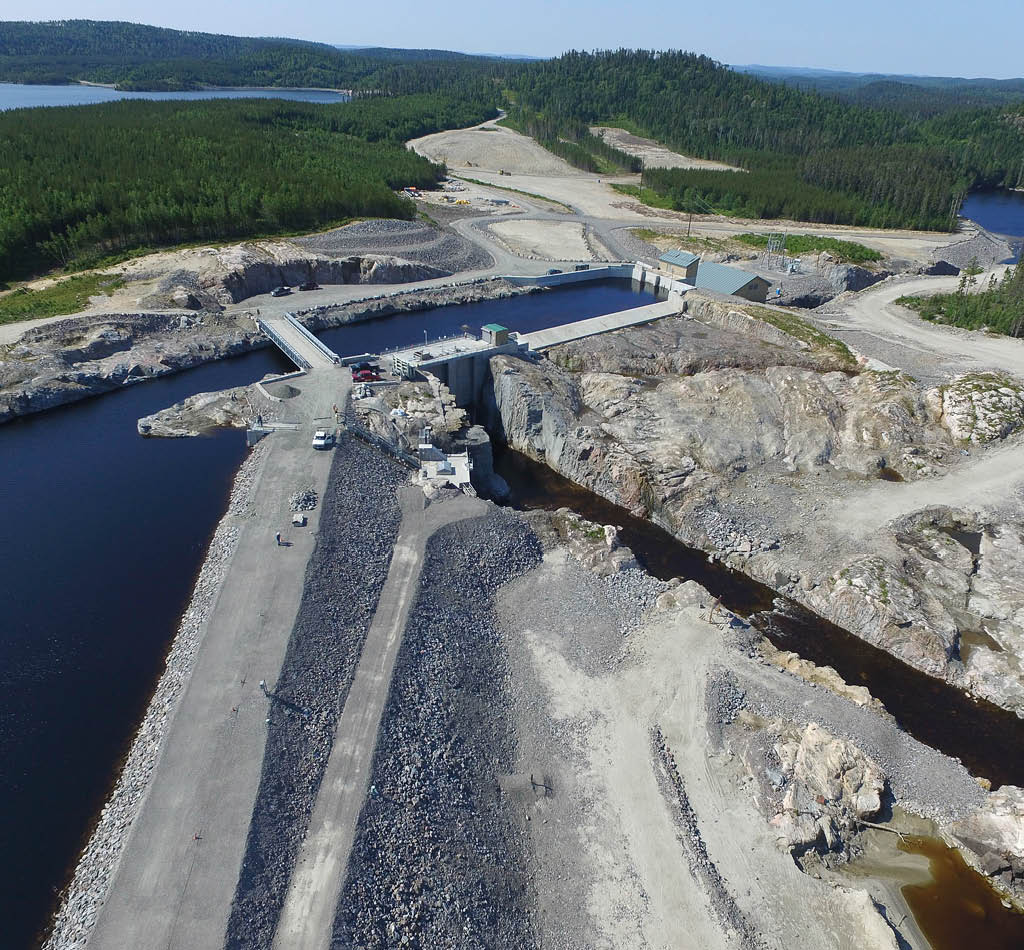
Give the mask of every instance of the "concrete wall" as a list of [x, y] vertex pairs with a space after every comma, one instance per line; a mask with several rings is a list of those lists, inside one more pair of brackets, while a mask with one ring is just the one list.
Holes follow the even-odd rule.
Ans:
[[556, 286], [580, 282], [613, 278], [632, 278], [635, 265], [626, 263], [596, 266], [584, 271], [570, 271], [561, 273], [535, 276], [505, 276], [503, 279], [517, 286]]
[[449, 359], [421, 364], [418, 368], [421, 372], [431, 373], [447, 386], [455, 398], [456, 405], [461, 408], [469, 408], [477, 402], [489, 372], [489, 362], [491, 357], [500, 353], [516, 353], [525, 347], [517, 342], [511, 341], [506, 344], [460, 355]]

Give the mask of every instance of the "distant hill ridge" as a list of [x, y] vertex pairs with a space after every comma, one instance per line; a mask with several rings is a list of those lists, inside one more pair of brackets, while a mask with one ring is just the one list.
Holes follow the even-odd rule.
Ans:
[[379, 71], [403, 65], [448, 67], [494, 62], [489, 58], [442, 50], [404, 50], [377, 48], [342, 49], [328, 44], [288, 38], [244, 37], [177, 30], [119, 21], [63, 20], [43, 22], [15, 21], [0, 22], [0, 81], [52, 84], [85, 81], [114, 84], [124, 89], [186, 89], [209, 85], [232, 86], [298, 86], [348, 88], [362, 84], [370, 88], [381, 88], [384, 80]]

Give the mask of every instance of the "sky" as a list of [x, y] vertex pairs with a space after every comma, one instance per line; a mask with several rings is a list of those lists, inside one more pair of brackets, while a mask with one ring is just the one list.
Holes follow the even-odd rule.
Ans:
[[554, 56], [568, 49], [675, 48], [704, 53], [723, 63], [801, 66], [850, 71], [998, 78], [1024, 77], [1024, 0], [987, 0], [967, 8], [958, 0], [864, 0], [844, 4], [831, 0], [739, 0], [706, 4], [661, 0], [634, 3], [599, 0], [508, 0], [498, 3], [481, 0], [455, 0], [430, 4], [408, 0], [377, 0], [371, 4], [333, 0], [243, 0], [186, 0], [148, 5], [121, 0], [0, 0], [0, 20], [96, 19], [130, 21], [181, 29], [255, 36], [284, 36], [342, 45], [453, 49], [472, 52]]

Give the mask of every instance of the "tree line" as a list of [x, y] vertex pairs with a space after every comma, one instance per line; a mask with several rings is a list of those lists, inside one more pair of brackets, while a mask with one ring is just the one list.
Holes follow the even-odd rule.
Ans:
[[983, 288], [979, 290], [975, 266], [962, 272], [957, 291], [951, 294], [939, 294], [926, 297], [901, 297], [897, 302], [916, 310], [924, 319], [969, 329], [987, 328], [991, 331], [1015, 337], [1024, 337], [1024, 267], [1020, 263], [1008, 269], [1000, 280], [993, 273]]

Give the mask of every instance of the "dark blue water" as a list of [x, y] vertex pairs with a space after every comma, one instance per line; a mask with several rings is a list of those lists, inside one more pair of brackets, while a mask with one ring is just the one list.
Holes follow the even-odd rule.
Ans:
[[989, 231], [1010, 237], [1019, 258], [1024, 240], [1024, 192], [1018, 191], [1001, 190], [995, 191], [974, 192], [967, 196], [960, 211], [961, 215], [974, 221]]
[[385, 326], [380, 320], [358, 323], [325, 331], [318, 335], [329, 347], [343, 357], [410, 345], [424, 341], [425, 330], [429, 340], [456, 334], [466, 325], [475, 334], [486, 323], [498, 323], [513, 331], [528, 332], [549, 328], [584, 318], [603, 315], [653, 302], [655, 298], [649, 290], [639, 293], [633, 289], [630, 280], [605, 280], [584, 283], [513, 298], [442, 307], [432, 310], [396, 315], [388, 319]]
[[177, 100], [199, 100], [217, 98], [276, 98], [315, 103], [334, 103], [348, 101], [349, 95], [340, 92], [325, 90], [301, 89], [220, 89], [196, 91], [154, 92], [121, 91], [95, 86], [73, 85], [41, 85], [0, 83], [0, 111], [29, 107], [82, 105], [106, 102], [122, 99]]
[[[125, 389], [0, 426], [0, 521], [4, 553], [0, 578], [0, 841], [8, 858], [0, 871], [1, 947], [29, 948], [48, 920], [56, 894], [86, 838], [148, 702], [214, 528], [224, 512], [233, 475], [245, 454], [244, 435], [237, 429], [197, 439], [141, 439], [136, 430], [137, 419], [197, 393], [241, 385], [292, 367], [274, 350], [266, 349]], [[624, 281], [594, 284], [497, 301], [384, 318], [323, 334], [346, 352], [372, 351], [421, 339], [424, 327], [432, 338], [497, 320], [514, 329], [536, 329], [645, 303]]]
[[3, 947], [27, 947], [46, 920], [51, 902], [109, 788], [112, 773], [126, 748], [148, 701], [215, 524], [223, 514], [232, 477], [245, 452], [243, 433], [229, 430], [207, 438], [177, 440], [143, 439], [136, 434], [135, 420], [197, 392], [243, 384], [289, 366], [274, 350], [263, 350], [0, 426], [0, 523], [3, 527], [0, 654], [0, 836], [7, 858], [0, 871], [0, 903], [4, 908]]

